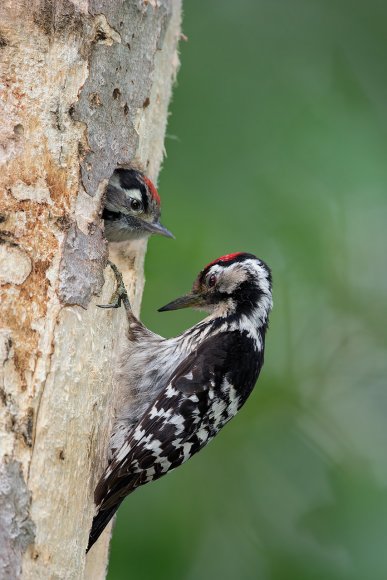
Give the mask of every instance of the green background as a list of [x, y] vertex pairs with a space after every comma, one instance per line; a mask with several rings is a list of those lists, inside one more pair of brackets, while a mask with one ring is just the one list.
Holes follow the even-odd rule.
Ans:
[[246, 407], [211, 445], [180, 469], [129, 497], [119, 512], [112, 545], [109, 580], [251, 580], [385, 580], [387, 576], [387, 365], [386, 342], [387, 304], [387, 5], [385, 1], [327, 0], [185, 0], [183, 28], [190, 41], [181, 44], [182, 66], [175, 89], [166, 144], [167, 154], [159, 184], [163, 205], [163, 221], [176, 235], [177, 240], [151, 239], [147, 256], [143, 319], [153, 330], [165, 336], [175, 335], [200, 318], [199, 313], [182, 311], [158, 314], [155, 309], [187, 291], [201, 268], [212, 259], [229, 252], [249, 251], [266, 260], [273, 269], [274, 301], [264, 370]]

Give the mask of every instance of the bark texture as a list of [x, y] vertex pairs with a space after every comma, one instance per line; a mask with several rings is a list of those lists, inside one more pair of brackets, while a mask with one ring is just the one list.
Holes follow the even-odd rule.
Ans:
[[93, 511], [93, 490], [104, 465], [114, 399], [113, 360], [125, 325], [123, 311], [99, 311], [95, 304], [108, 302], [115, 283], [111, 271], [104, 268], [108, 252], [122, 270], [135, 310], [139, 309], [143, 285], [143, 265], [146, 243], [105, 245], [100, 214], [104, 188], [115, 167], [134, 163], [155, 180], [162, 160], [164, 135], [172, 83], [178, 66], [177, 47], [180, 31], [180, 0], [29, 0], [2, 0], [0, 7], [0, 193], [0, 277], [1, 303], [0, 362], [0, 578], [97, 579], [105, 577], [109, 530], [90, 552], [86, 563], [85, 552]]

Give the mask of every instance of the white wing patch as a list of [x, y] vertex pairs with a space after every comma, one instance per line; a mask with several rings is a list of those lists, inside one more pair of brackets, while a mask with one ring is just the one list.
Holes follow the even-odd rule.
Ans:
[[141, 428], [141, 426], [138, 426], [135, 430], [133, 435], [133, 439], [137, 440], [137, 441], [142, 439], [145, 435], [146, 433], [145, 429]]
[[190, 453], [192, 447], [192, 443], [187, 442], [183, 444], [183, 455], [184, 457], [183, 462], [185, 462], [189, 459], [191, 454]]
[[176, 435], [177, 435], [181, 434], [184, 430], [184, 424], [185, 422], [183, 417], [179, 414], [176, 414], [172, 415], [169, 421], [169, 423], [175, 425], [176, 429]]
[[166, 397], [169, 398], [176, 396], [178, 393], [179, 392], [170, 385], [169, 384], [165, 392]]
[[116, 453], [115, 460], [119, 462], [124, 460], [128, 454], [130, 450], [130, 444], [126, 442], [120, 449], [118, 453]]
[[148, 442], [146, 443], [145, 448], [151, 451], [160, 456], [162, 455], [161, 441], [157, 439], [150, 438]]
[[159, 409], [158, 410], [156, 406], [153, 406], [149, 414], [149, 418], [151, 419], [158, 418], [163, 418], [167, 420], [169, 418], [172, 413], [172, 409], [164, 410], [163, 408]]
[[213, 426], [217, 429], [222, 420], [222, 415], [225, 410], [226, 410], [227, 406], [226, 402], [220, 399], [215, 401], [212, 406], [210, 413], [213, 419]]
[[233, 418], [231, 417], [235, 416], [238, 411], [239, 405], [239, 397], [235, 388], [233, 385], [229, 384], [229, 403], [227, 411], [228, 411], [228, 418]]
[[203, 443], [208, 440], [209, 435], [208, 430], [204, 428], [202, 428], [197, 432], [197, 436], [200, 442]]

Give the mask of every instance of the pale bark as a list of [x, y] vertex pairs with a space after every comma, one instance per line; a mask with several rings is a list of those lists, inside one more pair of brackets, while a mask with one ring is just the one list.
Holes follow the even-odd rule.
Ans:
[[[107, 254], [100, 214], [104, 188], [115, 167], [136, 162], [154, 180], [160, 167], [171, 87], [178, 64], [177, 49], [180, 24], [180, 0], [31, 0], [2, 0], [0, 7], [0, 102], [1, 112], [0, 135], [0, 243], [1, 324], [0, 345], [0, 578], [100, 579], [105, 577], [109, 536], [109, 529], [85, 558], [85, 552], [93, 511], [93, 490], [104, 466], [114, 399], [114, 357], [126, 324], [123, 310], [100, 311], [95, 304], [108, 302], [115, 283], [110, 269], [104, 270]], [[143, 265], [146, 243], [109, 247], [112, 258], [122, 270], [136, 312], [139, 308], [143, 285]]]

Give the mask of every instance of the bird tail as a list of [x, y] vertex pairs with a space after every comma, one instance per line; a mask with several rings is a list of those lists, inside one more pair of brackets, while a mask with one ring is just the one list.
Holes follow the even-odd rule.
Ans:
[[107, 509], [100, 510], [94, 518], [92, 524], [91, 531], [90, 531], [88, 547], [86, 548], [86, 554], [98, 539], [108, 524], [115, 514], [121, 502], [120, 502]]

